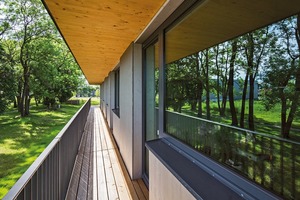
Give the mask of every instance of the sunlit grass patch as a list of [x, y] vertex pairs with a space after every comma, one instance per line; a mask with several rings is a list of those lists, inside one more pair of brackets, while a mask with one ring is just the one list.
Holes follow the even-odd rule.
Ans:
[[60, 109], [54, 110], [48, 110], [43, 106], [31, 106], [30, 116], [21, 118], [18, 112], [13, 109], [12, 108], [0, 116], [0, 198], [1, 200], [8, 191], [28, 168], [39, 155], [47, 146], [82, 105], [67, 105], [63, 104]]

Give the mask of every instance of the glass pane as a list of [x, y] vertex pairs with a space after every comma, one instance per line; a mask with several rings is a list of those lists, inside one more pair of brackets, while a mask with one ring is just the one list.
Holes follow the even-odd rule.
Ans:
[[[157, 134], [158, 132], [158, 101], [159, 103], [158, 84], [159, 73], [158, 62], [158, 44], [156, 43], [152, 45], [146, 49], [146, 55], [145, 78], [145, 114], [145, 140], [147, 141], [155, 139], [159, 136]], [[149, 157], [149, 153], [147, 149], [146, 148], [145, 163], [145, 169], [147, 176], [149, 172], [149, 162], [148, 164]]]
[[[300, 58], [300, 24], [296, 21], [300, 19], [300, 14], [289, 18], [293, 13], [293, 6], [276, 1], [276, 6], [285, 7], [285, 12], [274, 9], [274, 19], [264, 19], [258, 23], [255, 19], [246, 19], [248, 23], [240, 21], [243, 18], [235, 18], [235, 14], [247, 15], [248, 10], [252, 5], [241, 11], [227, 12], [232, 8], [216, 9], [218, 12], [207, 13], [207, 10], [213, 11], [214, 3], [210, 1], [200, 6], [184, 19], [166, 33], [166, 90], [165, 131], [200, 152], [254, 182], [287, 199], [300, 199]], [[256, 30], [250, 31], [280, 19], [288, 18]], [[218, 4], [221, 8], [229, 1], [223, 1]], [[224, 27], [222, 22], [228, 14], [227, 23]]]

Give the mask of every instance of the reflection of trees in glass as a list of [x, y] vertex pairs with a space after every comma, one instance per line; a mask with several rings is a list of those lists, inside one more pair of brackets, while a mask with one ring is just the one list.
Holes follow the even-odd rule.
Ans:
[[[229, 123], [234, 126], [238, 126], [252, 130], [261, 131], [265, 123], [271, 124], [271, 134], [277, 132], [275, 125], [275, 121], [269, 121], [263, 118], [263, 113], [280, 104], [281, 108], [281, 133], [283, 137], [288, 137], [294, 118], [297, 113], [298, 105], [299, 93], [296, 89], [296, 84], [300, 82], [299, 56], [300, 54], [299, 29], [296, 17], [293, 17], [263, 28], [256, 30], [234, 39], [217, 45], [171, 63], [167, 65], [167, 72], [166, 77], [167, 81], [167, 108], [179, 112], [183, 112], [191, 115], [219, 121]], [[266, 110], [263, 110], [263, 104]]]
[[234, 100], [234, 90], [233, 92], [234, 86], [234, 78], [235, 62], [237, 51], [237, 40], [233, 40], [231, 44], [232, 51], [230, 61], [229, 74], [228, 87], [229, 93], [228, 91], [229, 97], [229, 101], [231, 117], [231, 121], [232, 121], [231, 125], [236, 126], [238, 126], [238, 121], [235, 107]]
[[197, 80], [200, 80], [198, 71], [200, 70], [199, 67], [197, 55], [193, 55], [188, 57], [181, 59], [170, 64], [168, 64], [167, 69], [167, 108], [171, 107], [175, 111], [180, 113], [185, 103], [189, 104], [194, 111], [199, 98], [199, 92], [199, 84], [197, 84]]
[[213, 49], [215, 57], [215, 68], [212, 69], [212, 73], [215, 74], [216, 78], [216, 83], [215, 81], [214, 87], [216, 92], [219, 114], [221, 117], [225, 116], [226, 107], [228, 92], [228, 85], [229, 65], [229, 60], [230, 50], [228, 47], [228, 45], [226, 41], [225, 43], [217, 45]]
[[[298, 178], [299, 160], [295, 153], [299, 148], [297, 144], [293, 145], [288, 142], [284, 142], [277, 138], [270, 137], [266, 134], [275, 135], [280, 135], [285, 138], [289, 138], [290, 132], [295, 141], [299, 141], [300, 91], [300, 18], [295, 16], [252, 32], [181, 59], [167, 65], [167, 107], [170, 111], [166, 111], [166, 132], [177, 138], [200, 152], [233, 169], [259, 184], [286, 197], [294, 198], [299, 196]], [[206, 118], [213, 121], [208, 121], [196, 117]], [[230, 124], [237, 127], [228, 126], [223, 124]], [[182, 113], [169, 112], [173, 110]], [[255, 132], [244, 129], [257, 130]], [[292, 173], [285, 173], [287, 169]]]
[[[299, 25], [300, 15], [298, 15], [297, 19], [294, 17], [284, 20], [274, 26], [274, 35], [276, 42], [268, 58], [265, 68], [266, 68], [265, 72], [263, 88], [263, 102], [266, 108], [269, 109], [273, 108], [276, 104], [281, 103], [281, 135], [286, 138], [288, 138], [299, 104], [299, 87], [297, 90], [297, 83], [299, 86], [300, 80], [300, 63], [299, 59], [300, 53], [300, 23]], [[298, 23], [295, 22], [298, 18]]]
[[259, 68], [263, 60], [266, 55], [266, 49], [268, 44], [271, 40], [269, 32], [268, 28], [263, 28], [252, 32], [245, 35], [241, 37], [243, 45], [246, 61], [245, 69], [246, 73], [244, 80], [244, 84], [242, 97], [242, 101], [240, 119], [240, 127], [244, 128], [245, 106], [246, 97], [247, 93], [248, 83], [249, 81], [249, 107], [248, 122], [248, 126], [250, 130], [254, 130], [254, 88], [255, 80], [259, 71]]

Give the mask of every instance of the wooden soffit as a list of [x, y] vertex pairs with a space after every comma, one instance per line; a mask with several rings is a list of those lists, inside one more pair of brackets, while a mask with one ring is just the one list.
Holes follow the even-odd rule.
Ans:
[[120, 58], [130, 43], [136, 39], [155, 15], [166, 0], [77, 0], [42, 0], [48, 11], [52, 17], [68, 45], [76, 59], [87, 79], [90, 84], [100, 84], [108, 74], [118, 63]]

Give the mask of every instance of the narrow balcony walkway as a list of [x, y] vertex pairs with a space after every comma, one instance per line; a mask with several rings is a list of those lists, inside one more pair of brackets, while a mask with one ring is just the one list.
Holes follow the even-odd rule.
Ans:
[[149, 193], [142, 180], [132, 181], [130, 179], [123, 162], [114, 142], [112, 139], [103, 116], [99, 108], [100, 107], [91, 107], [78, 153], [70, 182], [69, 188], [66, 199], [111, 199], [119, 199], [123, 200], [132, 199], [149, 199]]

